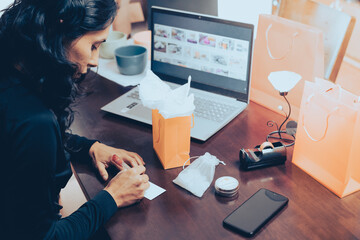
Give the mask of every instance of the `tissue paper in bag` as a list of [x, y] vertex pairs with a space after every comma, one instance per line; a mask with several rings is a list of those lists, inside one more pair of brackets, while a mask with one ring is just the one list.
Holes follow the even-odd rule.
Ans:
[[194, 98], [193, 93], [189, 95], [190, 83], [190, 77], [187, 84], [181, 86], [173, 90], [154, 75], [155, 77], [145, 79], [140, 83], [139, 90], [140, 99], [142, 100], [143, 105], [152, 109], [152, 121], [153, 143], [153, 147], [165, 170], [166, 169], [178, 167], [183, 165], [189, 157], [190, 147], [190, 132], [193, 125]]

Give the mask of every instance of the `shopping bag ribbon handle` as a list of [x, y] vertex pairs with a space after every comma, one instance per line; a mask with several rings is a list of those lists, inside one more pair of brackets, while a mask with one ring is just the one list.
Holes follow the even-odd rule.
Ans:
[[161, 125], [160, 127], [161, 121], [159, 118], [158, 123], [158, 129], [157, 138], [155, 140], [156, 143], [159, 143], [160, 139], [160, 133]]
[[195, 123], [194, 120], [194, 114], [192, 114], [192, 121], [191, 130], [193, 128]]
[[[320, 141], [324, 139], [327, 133], [328, 127], [329, 117], [335, 112], [339, 109], [339, 106], [336, 106], [329, 112], [326, 118], [326, 124], [324, 134], [318, 139], [312, 137], [307, 128], [305, 125], [305, 121], [304, 114], [302, 114], [302, 126], [304, 130], [307, 135], [311, 140], [316, 142]], [[306, 106], [310, 103], [311, 99], [315, 96], [315, 94], [311, 94], [307, 99], [305, 103], [305, 107]], [[339, 88], [339, 93], [338, 100], [342, 99], [341, 98], [342, 93], [342, 89], [339, 85], [335, 85]], [[319, 94], [324, 95], [328, 93], [329, 92], [334, 90], [335, 89], [332, 88], [328, 89], [322, 93]]]
[[282, 56], [280, 57], [275, 57], [272, 53], [269, 46], [269, 32], [272, 27], [272, 24], [270, 24], [267, 29], [266, 32], [266, 44], [268, 53], [271, 59], [276, 60], [281, 60], [285, 58], [291, 51], [292, 47], [293, 49], [294, 41], [295, 37], [299, 35], [299, 33], [297, 32], [293, 33], [292, 36], [292, 41], [290, 43], [288, 51]]
[[[157, 143], [159, 143], [160, 139], [160, 133], [161, 125], [160, 127], [161, 122], [159, 118], [158, 127], [159, 125], [158, 130], [158, 132], [157, 137], [155, 141]], [[191, 117], [192, 119], [192, 123], [191, 128], [193, 128], [195, 123], [194, 120], [194, 115], [193, 113]]]

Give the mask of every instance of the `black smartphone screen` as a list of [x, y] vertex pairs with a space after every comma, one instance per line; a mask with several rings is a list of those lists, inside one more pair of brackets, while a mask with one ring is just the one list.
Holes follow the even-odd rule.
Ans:
[[254, 236], [256, 233], [258, 231], [288, 203], [288, 198], [279, 194], [263, 188], [259, 190], [235, 210], [229, 215], [224, 219], [223, 224], [224, 226], [236, 231], [248, 237]]

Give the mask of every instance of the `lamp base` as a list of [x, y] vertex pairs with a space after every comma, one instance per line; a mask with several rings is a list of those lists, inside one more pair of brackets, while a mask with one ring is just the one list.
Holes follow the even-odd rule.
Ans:
[[[269, 138], [276, 139], [279, 141], [286, 143], [287, 144], [284, 144], [285, 147], [289, 147], [295, 144], [295, 136], [287, 133], [286, 131], [272, 131], [274, 132], [270, 132], [267, 136], [266, 141], [269, 141]], [[291, 137], [291, 139], [289, 138], [283, 137], [284, 135], [290, 137]], [[278, 136], [275, 136], [276, 135]]]

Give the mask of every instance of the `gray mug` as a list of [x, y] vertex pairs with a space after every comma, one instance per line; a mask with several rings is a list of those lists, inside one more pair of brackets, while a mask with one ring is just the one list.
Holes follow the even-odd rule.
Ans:
[[124, 46], [120, 47], [115, 50], [115, 56], [118, 68], [121, 74], [126, 75], [134, 75], [139, 74], [143, 72], [146, 66], [147, 60], [147, 50], [145, 47], [138, 45], [127, 45], [129, 46]]

